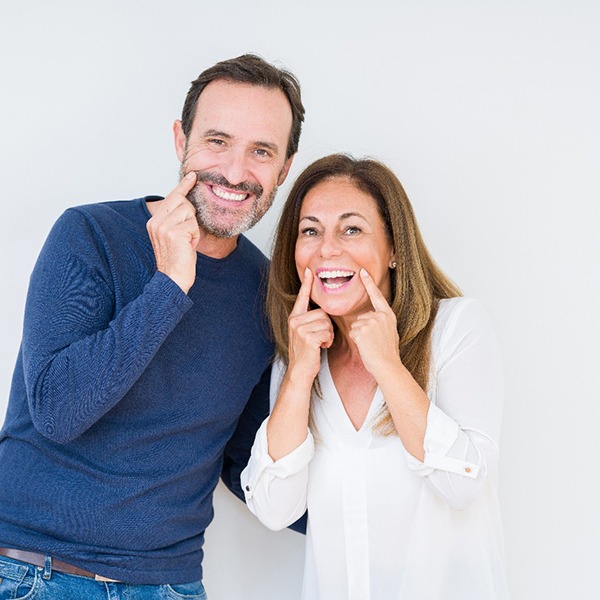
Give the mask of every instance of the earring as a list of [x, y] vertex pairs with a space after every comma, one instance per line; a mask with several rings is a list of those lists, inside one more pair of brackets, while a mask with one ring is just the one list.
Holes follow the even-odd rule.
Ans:
[[392, 261], [391, 266], [392, 269], [396, 269], [397, 265], [397, 262], [396, 261]]

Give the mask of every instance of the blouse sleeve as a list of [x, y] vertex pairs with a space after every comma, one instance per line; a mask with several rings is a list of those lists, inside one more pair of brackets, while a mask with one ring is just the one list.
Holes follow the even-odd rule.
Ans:
[[[276, 461], [272, 460], [268, 453], [267, 428], [269, 417], [267, 417], [257, 432], [248, 464], [241, 475], [241, 482], [247, 505], [253, 514], [269, 529], [280, 530], [290, 525], [305, 514], [307, 503], [308, 467], [314, 453], [314, 443], [312, 433], [307, 428], [307, 437], [304, 442], [290, 453]], [[283, 366], [279, 363], [274, 363], [271, 376], [271, 406], [273, 406], [281, 383]]]
[[433, 400], [430, 405], [424, 442], [425, 457], [422, 462], [406, 452], [409, 467], [415, 474], [426, 477], [433, 490], [451, 506], [458, 509], [465, 509], [480, 492], [487, 479], [496, 475], [498, 459], [498, 448], [503, 402], [503, 386], [500, 353], [489, 315], [477, 300], [461, 298], [451, 301], [448, 315], [441, 315], [441, 327], [434, 331], [432, 342], [432, 359], [434, 371], [431, 387]]

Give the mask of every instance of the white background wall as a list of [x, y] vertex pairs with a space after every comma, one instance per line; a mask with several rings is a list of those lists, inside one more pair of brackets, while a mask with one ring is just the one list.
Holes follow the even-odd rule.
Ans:
[[[291, 180], [312, 160], [334, 150], [373, 155], [391, 165], [406, 186], [432, 254], [467, 294], [483, 300], [493, 317], [504, 352], [507, 388], [501, 467], [501, 497], [505, 526], [509, 578], [514, 600], [597, 599], [600, 595], [600, 479], [598, 466], [599, 392], [598, 374], [600, 218], [600, 9], [596, 0], [511, 0], [499, 2], [459, 0], [283, 1], [224, 2], [133, 0], [0, 1], [0, 280], [0, 414], [4, 411], [19, 340], [29, 272], [51, 225], [66, 206], [167, 192], [176, 184], [178, 167], [171, 140], [171, 122], [178, 117], [189, 82], [214, 62], [252, 50], [295, 71], [302, 83], [308, 116]], [[220, 486], [216, 495], [216, 518], [207, 535], [205, 581], [211, 600], [297, 598], [302, 570], [303, 538], [293, 532], [270, 533], [258, 525], [242, 504]], [[280, 193], [278, 205], [249, 236], [266, 251], [287, 184]]]

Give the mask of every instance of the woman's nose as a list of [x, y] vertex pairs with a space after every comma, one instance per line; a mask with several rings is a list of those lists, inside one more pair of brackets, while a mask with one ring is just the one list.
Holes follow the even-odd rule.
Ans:
[[333, 235], [324, 235], [322, 238], [321, 244], [319, 249], [321, 258], [326, 258], [339, 255], [341, 252], [341, 247], [337, 236]]

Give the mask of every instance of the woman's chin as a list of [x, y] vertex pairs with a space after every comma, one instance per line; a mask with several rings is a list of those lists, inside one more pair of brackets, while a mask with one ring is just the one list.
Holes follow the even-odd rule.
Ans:
[[346, 303], [339, 301], [332, 301], [322, 301], [318, 303], [321, 309], [325, 311], [330, 317], [336, 318], [355, 317], [373, 309], [370, 303]]

